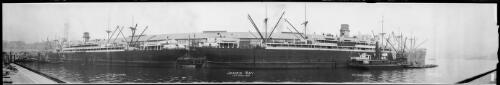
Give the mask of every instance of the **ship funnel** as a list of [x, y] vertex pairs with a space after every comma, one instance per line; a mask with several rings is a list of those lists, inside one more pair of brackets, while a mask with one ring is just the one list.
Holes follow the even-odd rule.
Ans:
[[84, 42], [88, 42], [90, 38], [89, 32], [84, 32], [83, 34]]
[[342, 37], [349, 37], [349, 31], [350, 33], [349, 26], [348, 24], [347, 24], [341, 24], [340, 35]]

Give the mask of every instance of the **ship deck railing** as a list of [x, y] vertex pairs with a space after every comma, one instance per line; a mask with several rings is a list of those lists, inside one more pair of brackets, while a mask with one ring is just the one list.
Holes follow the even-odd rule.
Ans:
[[347, 46], [343, 46], [327, 45], [311, 44], [291, 44], [281, 43], [283, 44], [279, 43], [269, 43], [266, 45], [273, 47], [289, 47], [304, 48], [304, 47], [307, 48], [316, 48], [333, 49], [337, 49], [354, 50], [374, 50], [374, 48], [361, 47]]

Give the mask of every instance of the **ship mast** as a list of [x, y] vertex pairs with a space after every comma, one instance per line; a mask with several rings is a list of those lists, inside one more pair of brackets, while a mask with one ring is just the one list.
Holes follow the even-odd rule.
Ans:
[[[116, 27], [116, 28], [111, 35], [111, 36], [108, 37], [108, 38], [107, 42], [108, 44], [111, 39], [115, 34], [119, 28], [119, 26]], [[110, 32], [109, 30], [107, 31], [108, 33], [109, 36], [109, 32]], [[117, 34], [117, 38], [118, 36], [120, 34]]]
[[304, 26], [304, 33], [305, 39], [309, 38], [307, 36], [307, 23], [308, 25], [307, 16], [307, 6], [305, 2], [304, 5], [304, 23], [302, 23]]
[[[135, 27], [130, 27], [130, 29], [132, 32], [132, 34], [130, 42], [131, 44], [136, 42], [133, 42], [134, 39], [137, 26], [137, 24], [135, 24]], [[133, 45], [135, 45], [134, 43]]]
[[[104, 31], [107, 33], [107, 38], [106, 36], [107, 41], [109, 41], [110, 35], [110, 33], [113, 31], [107, 30]], [[108, 29], [109, 29], [109, 28], [108, 27]]]
[[266, 40], [270, 37], [266, 37], [268, 36], [268, 12], [267, 14], [268, 10], [268, 6], [269, 5], [265, 4], [265, 17], [264, 21], [265, 25], [265, 33], [264, 37]]
[[108, 9], [107, 23], [107, 27], [105, 28], [108, 29], [104, 31], [107, 33], [107, 38], [109, 42], [110, 34], [112, 31], [110, 31], [110, 27], [109, 23], [110, 25], [109, 11]]
[[[133, 26], [129, 27], [129, 29], [130, 29], [132, 33], [131, 38], [129, 44], [130, 45], [133, 47], [135, 47], [134, 41], [133, 43], [135, 33], [137, 26], [137, 24], [135, 24], [135, 27], [131, 27]], [[132, 25], [135, 23], [134, 20], [134, 16], [130, 16], [132, 17]]]
[[70, 46], [71, 44], [71, 42], [69, 36], [69, 31], [70, 25], [67, 21], [65, 24], [64, 22], [64, 37], [63, 42], [66, 42], [67, 46]]
[[384, 37], [385, 39], [384, 35], [385, 35], [383, 28], [384, 28], [384, 16], [382, 16], [381, 25], [381, 31], [382, 41], [381, 42], [383, 43], [381, 43], [383, 47], [384, 48], [385, 48], [384, 41]]
[[46, 42], [45, 51], [49, 50], [51, 45], [50, 45], [49, 41], [49, 37], [47, 35], [46, 40]]

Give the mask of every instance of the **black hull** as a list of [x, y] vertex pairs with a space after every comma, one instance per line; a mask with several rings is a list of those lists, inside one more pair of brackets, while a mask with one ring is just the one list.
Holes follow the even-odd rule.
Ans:
[[[350, 58], [350, 56], [357, 56], [362, 52], [340, 51], [314, 50], [273, 50], [258, 48], [198, 48], [197, 51], [201, 54], [207, 56], [208, 64], [209, 67], [237, 68], [323, 68], [342, 67], [346, 67], [347, 62]], [[367, 53], [366, 51], [362, 53]]]
[[[375, 53], [373, 52], [365, 52], [343, 51], [312, 50], [272, 50], [260, 48], [197, 48], [190, 53], [195, 56], [206, 56], [207, 63], [202, 67], [219, 68], [327, 68], [344, 67], [348, 66], [346, 61], [350, 60], [350, 56], [359, 56], [359, 53]], [[54, 62], [66, 62], [70, 61], [75, 62], [87, 62], [91, 63], [96, 62], [101, 62], [105, 63], [109, 62], [124, 63], [138, 63], [166, 65], [175, 66], [177, 58], [186, 54], [187, 50], [143, 50], [139, 51], [132, 51], [110, 52], [87, 52], [65, 53], [51, 53], [48, 60]]]
[[107, 52], [85, 52], [63, 53], [50, 53], [49, 55], [49, 59], [47, 59], [51, 62], [70, 62], [89, 63], [110, 63], [108, 62], [117, 63], [125, 63], [125, 64], [129, 63], [154, 64], [170, 64], [175, 65], [175, 62], [177, 58], [185, 54], [188, 51], [179, 49], [180, 50], [145, 50], [129, 51]]

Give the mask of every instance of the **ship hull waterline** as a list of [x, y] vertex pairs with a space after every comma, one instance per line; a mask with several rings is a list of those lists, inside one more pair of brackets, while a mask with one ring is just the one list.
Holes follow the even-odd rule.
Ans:
[[172, 50], [170, 49], [166, 49], [164, 50], [141, 50], [127, 51], [105, 52], [70, 52], [72, 53], [67, 52], [53, 53], [49, 54], [49, 61], [52, 62], [71, 62], [87, 64], [106, 64], [137, 65], [142, 65], [159, 66], [174, 67], [176, 62], [177, 58], [183, 55], [187, 52], [187, 50], [181, 49], [176, 49]]
[[[205, 56], [207, 61], [204, 67], [215, 68], [329, 68], [346, 67], [347, 63], [350, 58], [349, 56], [357, 56], [361, 53], [375, 53], [373, 52], [364, 52], [342, 51], [314, 50], [285, 50], [275, 49], [243, 48], [197, 48], [194, 52], [198, 56]], [[53, 53], [49, 59], [52, 61], [61, 62], [85, 62], [89, 63], [96, 62], [103, 63], [109, 62], [114, 63], [145, 64], [157, 66], [158, 65], [163, 66], [174, 67], [177, 59], [188, 52], [185, 50], [142, 50], [140, 51], [131, 51], [109, 52], [85, 52], [63, 53]]]
[[208, 62], [206, 67], [221, 68], [328, 68], [347, 67], [347, 63], [350, 59], [349, 55], [350, 56], [357, 56], [361, 53], [368, 53], [372, 54], [375, 52], [366, 52], [344, 51], [318, 50], [298, 50], [276, 49], [250, 48], [197, 48], [196, 50], [198, 53], [207, 57]]

